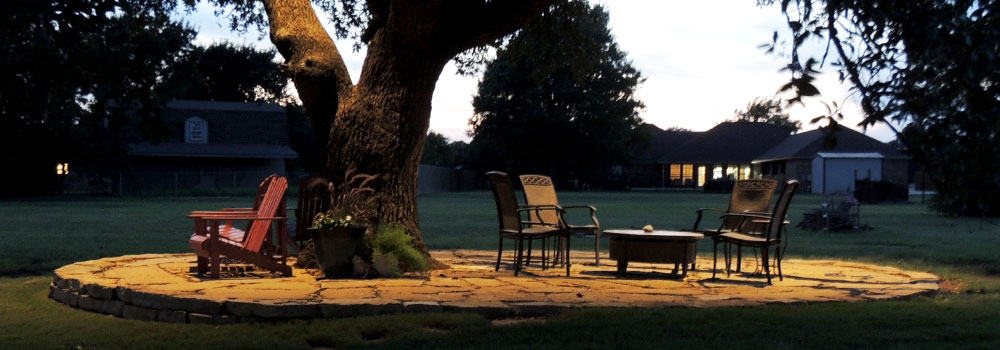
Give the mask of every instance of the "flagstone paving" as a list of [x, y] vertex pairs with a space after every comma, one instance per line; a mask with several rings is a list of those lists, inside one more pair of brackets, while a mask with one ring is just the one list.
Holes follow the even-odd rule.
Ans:
[[496, 252], [467, 250], [432, 251], [432, 256], [450, 268], [398, 279], [324, 279], [317, 271], [294, 269], [292, 277], [283, 277], [239, 265], [228, 266], [221, 279], [202, 278], [191, 271], [196, 261], [193, 254], [160, 254], [132, 255], [80, 262], [56, 269], [50, 295], [53, 299], [77, 308], [133, 319], [170, 322], [219, 323], [297, 318], [339, 317], [406, 312], [464, 311], [480, 313], [491, 318], [545, 316], [567, 308], [590, 307], [648, 307], [671, 306], [705, 307], [786, 303], [883, 300], [938, 292], [940, 279], [933, 274], [875, 265], [844, 261], [787, 259], [783, 262], [784, 280], [774, 279], [774, 285], [767, 286], [759, 271], [757, 261], [749, 258], [744, 261], [745, 272], [727, 276], [721, 271], [715, 280], [711, 278], [711, 258], [701, 257], [695, 270], [682, 277], [671, 274], [672, 265], [629, 263], [629, 273], [623, 276], [616, 273], [616, 261], [604, 259], [596, 266], [585, 252], [574, 252], [570, 278], [565, 276], [565, 268], [542, 269], [533, 262], [516, 277], [511, 270], [512, 254], [505, 255], [500, 271], [494, 271]]

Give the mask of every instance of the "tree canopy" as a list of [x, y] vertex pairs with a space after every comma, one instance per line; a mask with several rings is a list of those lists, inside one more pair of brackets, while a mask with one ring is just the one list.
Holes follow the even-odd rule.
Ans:
[[[841, 79], [851, 82], [865, 114], [862, 127], [884, 122], [895, 130], [902, 144], [937, 186], [936, 208], [945, 212], [966, 215], [1000, 215], [1000, 198], [992, 194], [1000, 192], [1000, 179], [995, 166], [1000, 163], [1000, 83], [1000, 0], [968, 0], [948, 1], [926, 0], [905, 1], [883, 0], [818, 1], [804, 0], [781, 0], [780, 5], [787, 16], [792, 35], [786, 43], [790, 48], [791, 61], [786, 68], [793, 74], [785, 88], [798, 94], [792, 101], [821, 93], [812, 83], [818, 67], [830, 60], [838, 69]], [[825, 41], [828, 49], [819, 57], [800, 58], [800, 48], [810, 39]], [[894, 125], [907, 125], [899, 131]], [[780, 45], [776, 31], [775, 46]]]
[[781, 100], [776, 98], [768, 99], [758, 97], [748, 103], [744, 109], [734, 111], [734, 116], [733, 121], [759, 122], [777, 125], [790, 133], [794, 133], [801, 129], [801, 122], [790, 120], [789, 114], [784, 111]]
[[101, 0], [65, 0], [61, 1], [13, 1], [7, 3], [0, 22], [0, 40], [7, 49], [0, 62], [3, 68], [0, 89], [0, 140], [5, 149], [22, 151], [4, 153], [2, 162], [19, 165], [17, 171], [4, 173], [3, 177], [16, 177], [23, 185], [14, 190], [29, 192], [49, 190], [56, 162], [71, 162], [75, 169], [103, 173], [122, 166], [126, 143], [139, 137], [156, 138], [160, 132], [157, 106], [162, 105], [165, 92], [158, 83], [164, 71], [169, 70], [194, 36], [193, 31], [167, 17], [171, 5], [156, 2]]
[[177, 91], [177, 98], [200, 100], [221, 101], [263, 102], [275, 103], [282, 102], [288, 98], [285, 88], [288, 84], [288, 78], [280, 74], [278, 63], [274, 62], [276, 52], [272, 49], [258, 49], [252, 46], [240, 46], [229, 43], [218, 43], [203, 47], [194, 47], [181, 61], [177, 72], [172, 73], [172, 83]]
[[600, 5], [590, 6], [584, 1], [571, 1], [558, 7], [521, 31], [504, 47], [498, 50], [495, 59], [488, 63], [473, 102], [471, 158], [478, 161], [478, 169], [502, 169], [515, 173], [544, 173], [561, 180], [577, 178], [587, 181], [601, 180], [612, 164], [623, 162], [632, 154], [641, 121], [637, 114], [644, 106], [633, 94], [643, 78], [619, 48], [608, 28], [608, 14]]

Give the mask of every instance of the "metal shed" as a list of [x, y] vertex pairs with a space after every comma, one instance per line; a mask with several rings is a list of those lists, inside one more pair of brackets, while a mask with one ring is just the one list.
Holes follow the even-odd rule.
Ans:
[[838, 192], [854, 192], [855, 181], [865, 179], [875, 181], [880, 181], [882, 177], [882, 164], [885, 157], [879, 152], [847, 153], [818, 152], [812, 161], [812, 184], [811, 193], [826, 194]]

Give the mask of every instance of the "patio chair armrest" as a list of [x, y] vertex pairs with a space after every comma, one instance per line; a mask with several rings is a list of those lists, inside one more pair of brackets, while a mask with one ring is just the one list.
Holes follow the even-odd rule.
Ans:
[[755, 219], [770, 220], [772, 215], [755, 214], [750, 212], [743, 212], [741, 213], [727, 213], [720, 216], [720, 218], [733, 217], [740, 217], [746, 219], [751, 219], [751, 220]]
[[565, 212], [564, 208], [558, 205], [525, 205], [518, 208], [518, 212], [525, 211], [551, 210], [555, 210], [559, 212]]
[[254, 209], [252, 208], [222, 208], [218, 210], [221, 211], [254, 211]]
[[574, 206], [564, 206], [563, 209], [589, 209], [590, 214], [590, 218], [592, 222], [599, 230], [600, 226], [599, 222], [596, 215], [597, 208], [591, 205], [576, 205]]
[[714, 208], [700, 208], [696, 210], [697, 217], [692, 229], [692, 231], [696, 231], [695, 232], [699, 231], [700, 222], [702, 221], [704, 212], [707, 211], [713, 211], [725, 213], [725, 210]]

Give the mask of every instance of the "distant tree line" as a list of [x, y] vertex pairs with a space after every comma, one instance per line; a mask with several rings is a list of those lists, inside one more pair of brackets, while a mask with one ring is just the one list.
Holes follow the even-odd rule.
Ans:
[[192, 43], [196, 33], [185, 24], [169, 19], [175, 3], [168, 1], [87, 0], [32, 1], [16, 0], [5, 3], [6, 10], [0, 14], [0, 42], [6, 49], [0, 58], [0, 146], [4, 148], [0, 161], [9, 166], [0, 178], [23, 184], [5, 191], [4, 195], [48, 192], [54, 179], [56, 163], [71, 163], [73, 172], [83, 171], [99, 176], [113, 174], [128, 168], [126, 155], [128, 144], [141, 140], [157, 142], [166, 132], [161, 122], [163, 107], [170, 99], [273, 102], [286, 101], [287, 79], [279, 74], [274, 51], [221, 43], [200, 48]]

